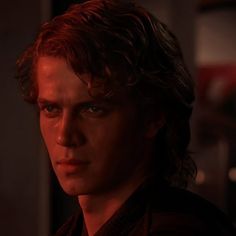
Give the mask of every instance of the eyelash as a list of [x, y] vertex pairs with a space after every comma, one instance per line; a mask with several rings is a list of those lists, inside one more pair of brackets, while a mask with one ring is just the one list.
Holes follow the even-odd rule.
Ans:
[[87, 116], [87, 115], [89, 116], [98, 117], [104, 115], [106, 113], [106, 109], [104, 107], [92, 104], [90, 104], [86, 105], [83, 109], [82, 107], [80, 114]]
[[[87, 104], [80, 108], [78, 114], [82, 117], [99, 117], [104, 115], [109, 111], [105, 107], [94, 104]], [[51, 118], [57, 117], [60, 114], [61, 110], [57, 105], [51, 104], [46, 104], [42, 105], [39, 105], [40, 111], [41, 112], [43, 112], [46, 117]]]
[[44, 112], [44, 113], [46, 116], [52, 118], [50, 117], [54, 117], [57, 116], [60, 112], [60, 108], [55, 105], [51, 104], [46, 104], [44, 105], [38, 107], [40, 107], [40, 111]]

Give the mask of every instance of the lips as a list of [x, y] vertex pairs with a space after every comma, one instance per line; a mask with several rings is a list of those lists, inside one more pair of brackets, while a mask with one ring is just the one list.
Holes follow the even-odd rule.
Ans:
[[65, 158], [66, 159], [62, 159], [56, 162], [58, 171], [67, 174], [76, 174], [76, 175], [84, 173], [85, 169], [86, 171], [89, 163], [88, 161], [84, 161], [73, 158], [69, 159]]
[[58, 161], [57, 160], [57, 164], [62, 165], [79, 165], [88, 164], [88, 163], [87, 161], [83, 161], [78, 159], [72, 158], [69, 159], [65, 158], [66, 159], [62, 159]]

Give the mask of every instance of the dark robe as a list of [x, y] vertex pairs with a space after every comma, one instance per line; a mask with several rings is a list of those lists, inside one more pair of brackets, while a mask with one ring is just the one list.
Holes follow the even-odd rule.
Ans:
[[[236, 236], [236, 231], [233, 225], [224, 213], [212, 204], [199, 196], [186, 190], [176, 188], [161, 184], [154, 184], [146, 183], [137, 189], [115, 213], [98, 231], [94, 236], [203, 236], [207, 235], [222, 236]], [[83, 223], [83, 216], [81, 210], [79, 210], [58, 230], [55, 236], [87, 236], [86, 228]]]

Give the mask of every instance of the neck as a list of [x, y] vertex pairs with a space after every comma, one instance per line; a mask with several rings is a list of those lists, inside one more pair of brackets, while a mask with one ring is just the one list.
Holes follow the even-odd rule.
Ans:
[[83, 213], [84, 219], [85, 224], [87, 229], [88, 235], [94, 235], [101, 227], [105, 223], [109, 220], [112, 216], [121, 206], [138, 187], [143, 182], [145, 178], [135, 182], [126, 182], [126, 184], [119, 188], [110, 192], [105, 193], [101, 194], [87, 195], [82, 195], [78, 197], [81, 208]]

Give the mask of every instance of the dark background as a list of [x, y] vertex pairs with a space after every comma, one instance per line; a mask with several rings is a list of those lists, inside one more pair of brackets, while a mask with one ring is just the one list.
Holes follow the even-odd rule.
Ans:
[[[182, 47], [186, 63], [196, 81], [197, 100], [192, 120], [192, 138], [191, 149], [199, 170], [196, 182], [189, 188], [208, 199], [227, 213], [232, 220], [236, 221], [236, 98], [236, 76], [235, 72], [236, 64], [236, 33], [235, 29], [236, 15], [235, 1], [219, 0], [204, 0], [200, 1], [178, 0], [137, 0], [168, 25], [171, 30], [176, 34]], [[18, 56], [34, 39], [41, 23], [65, 11], [70, 4], [80, 1], [44, 0], [15, 0], [1, 2], [0, 27], [0, 72], [1, 84], [0, 88], [1, 104], [0, 126], [1, 133], [0, 140], [0, 217], [1, 235], [46, 236], [57, 228], [77, 207], [76, 200], [67, 196], [63, 192], [51, 170], [46, 151], [41, 141], [38, 126], [38, 119], [33, 107], [23, 102], [14, 79], [15, 63]]]

